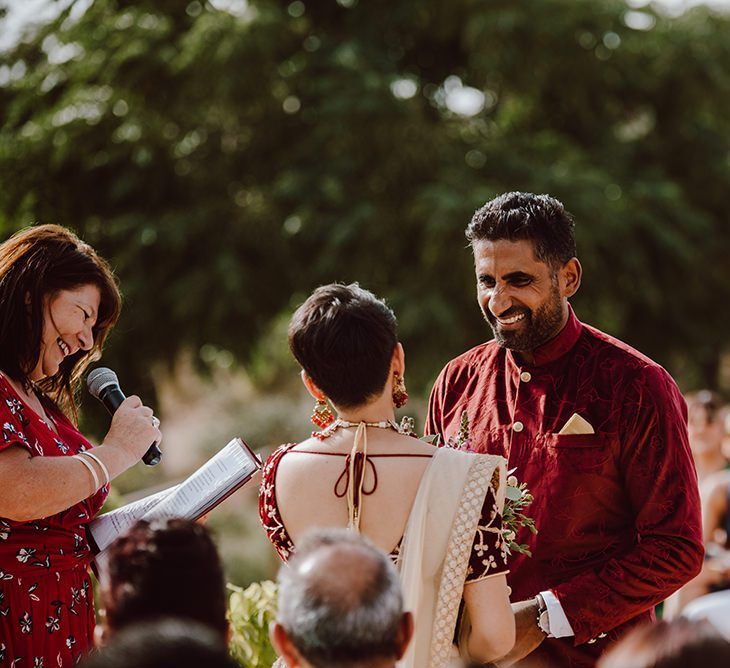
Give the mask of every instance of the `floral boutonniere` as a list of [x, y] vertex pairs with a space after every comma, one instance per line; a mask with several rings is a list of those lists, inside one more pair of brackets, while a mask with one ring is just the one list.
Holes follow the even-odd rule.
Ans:
[[532, 557], [531, 552], [526, 544], [516, 543], [517, 533], [522, 527], [527, 528], [533, 535], [538, 533], [534, 520], [523, 513], [524, 509], [531, 504], [534, 498], [524, 482], [520, 483], [514, 473], [517, 469], [510, 469], [508, 473], [505, 503], [502, 516], [503, 536], [507, 553], [511, 555], [514, 552]]
[[471, 449], [470, 430], [469, 420], [467, 411], [463, 411], [461, 415], [459, 430], [455, 438], [453, 437], [447, 441], [447, 446], [459, 450], [468, 451]]

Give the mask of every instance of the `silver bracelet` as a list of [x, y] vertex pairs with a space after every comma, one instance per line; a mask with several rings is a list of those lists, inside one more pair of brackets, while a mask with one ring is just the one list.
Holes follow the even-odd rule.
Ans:
[[76, 459], [82, 463], [88, 470], [91, 474], [93, 478], [94, 482], [94, 489], [92, 494], [96, 492], [100, 487], [99, 479], [95, 470], [92, 464], [86, 459], [82, 457], [78, 454], [72, 456], [72, 458]]
[[104, 485], [109, 485], [111, 480], [107, 467], [99, 457], [93, 453], [89, 451], [83, 451], [78, 454], [81, 456], [90, 458], [98, 464], [101, 470], [104, 475], [105, 481]]

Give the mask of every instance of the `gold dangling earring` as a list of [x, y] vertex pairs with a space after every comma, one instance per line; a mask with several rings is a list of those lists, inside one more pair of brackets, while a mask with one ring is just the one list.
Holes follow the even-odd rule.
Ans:
[[392, 398], [395, 408], [400, 408], [404, 406], [408, 400], [409, 396], [406, 390], [404, 379], [398, 372], [394, 372], [394, 380], [392, 394]]
[[335, 418], [334, 414], [332, 413], [326, 400], [322, 399], [317, 399], [313, 412], [310, 418], [312, 423], [319, 427], [320, 429], [324, 429], [330, 425], [331, 425]]

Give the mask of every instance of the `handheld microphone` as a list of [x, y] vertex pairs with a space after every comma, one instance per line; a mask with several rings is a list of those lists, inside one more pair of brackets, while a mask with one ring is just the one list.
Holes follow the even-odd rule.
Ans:
[[[112, 416], [126, 398], [120, 387], [117, 375], [111, 369], [100, 367], [91, 371], [87, 377], [87, 387], [89, 392], [105, 406], [105, 407]], [[141, 459], [148, 466], [156, 465], [161, 461], [162, 453], [157, 443], [153, 443]]]

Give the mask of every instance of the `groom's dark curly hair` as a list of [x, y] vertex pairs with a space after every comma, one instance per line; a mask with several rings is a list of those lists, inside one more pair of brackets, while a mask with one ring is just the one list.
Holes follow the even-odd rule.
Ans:
[[515, 241], [528, 240], [532, 242], [537, 259], [555, 268], [563, 265], [577, 255], [573, 218], [560, 201], [548, 195], [538, 195], [522, 192], [511, 192], [499, 196], [489, 201], [475, 212], [465, 232], [467, 239], [472, 243], [483, 240], [494, 241], [502, 240]]

